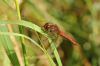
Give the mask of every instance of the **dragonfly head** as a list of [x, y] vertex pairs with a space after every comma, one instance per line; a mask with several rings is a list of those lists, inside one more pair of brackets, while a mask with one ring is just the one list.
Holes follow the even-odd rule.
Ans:
[[60, 31], [57, 25], [52, 23], [47, 23], [43, 26], [45, 30], [51, 32], [51, 33], [55, 33], [59, 34]]

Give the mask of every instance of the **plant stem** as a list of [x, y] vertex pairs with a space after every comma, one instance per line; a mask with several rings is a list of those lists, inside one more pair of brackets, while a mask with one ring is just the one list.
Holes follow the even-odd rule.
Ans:
[[21, 20], [20, 8], [19, 7], [18, 0], [15, 0], [15, 3], [18, 16], [18, 19]]
[[[27, 65], [26, 62], [25, 58], [24, 47], [25, 49], [23, 42], [24, 44], [24, 39], [22, 37], [21, 40], [22, 48], [24, 60], [24, 62], [22, 57], [21, 60], [22, 63], [19, 62], [21, 66], [26, 66]], [[21, 17], [19, 4], [18, 0], [15, 0], [16, 10], [17, 10], [18, 20], [21, 20]], [[19, 30], [21, 34], [23, 31], [21, 26], [19, 26]], [[21, 57], [21, 53], [20, 51], [20, 55]], [[25, 63], [25, 64], [24, 65], [24, 63]]]

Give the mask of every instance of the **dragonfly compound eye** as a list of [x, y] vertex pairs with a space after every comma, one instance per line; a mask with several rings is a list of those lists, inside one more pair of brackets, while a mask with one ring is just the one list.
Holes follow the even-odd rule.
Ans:
[[58, 26], [54, 24], [50, 23], [47, 23], [44, 25], [44, 29], [48, 31], [53, 33], [57, 33], [58, 34], [60, 32]]

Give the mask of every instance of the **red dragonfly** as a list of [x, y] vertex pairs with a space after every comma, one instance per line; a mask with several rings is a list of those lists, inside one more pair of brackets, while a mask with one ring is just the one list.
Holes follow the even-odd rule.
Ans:
[[62, 31], [60, 30], [56, 24], [48, 23], [47, 23], [43, 26], [45, 30], [51, 32], [52, 33], [56, 33], [56, 34], [61, 36], [64, 37], [69, 40], [74, 44], [80, 46], [80, 44], [75, 40], [67, 35]]

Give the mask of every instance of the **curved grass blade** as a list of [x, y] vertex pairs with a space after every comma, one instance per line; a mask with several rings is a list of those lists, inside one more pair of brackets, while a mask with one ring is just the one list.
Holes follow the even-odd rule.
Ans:
[[[52, 59], [42, 47], [36, 42], [27, 36], [26, 36], [22, 34], [16, 33], [4, 32], [0, 32], [1, 35], [10, 35], [19, 36], [25, 38], [29, 40], [42, 50], [47, 56], [50, 61], [52, 66], [55, 66], [55, 64]], [[17, 60], [13, 57], [11, 56], [9, 57], [13, 60], [12, 62], [12, 64], [14, 60]], [[18, 66], [20, 65], [15, 65]], [[9, 52], [9, 51], [8, 50], [8, 52]], [[14, 56], [15, 56], [15, 55], [14, 54]]]
[[33, 23], [22, 20], [18, 21], [11, 21], [13, 22], [7, 21], [0, 21], [0, 24], [15, 24], [24, 26], [34, 30], [37, 32], [38, 32], [48, 38], [49, 43], [54, 46], [51, 47], [54, 48], [55, 48], [53, 52], [57, 61], [58, 65], [61, 66], [62, 66], [62, 62], [61, 61], [57, 50], [56, 47], [55, 47], [53, 42], [51, 38], [49, 37], [48, 36], [41, 28], [34, 24]]

